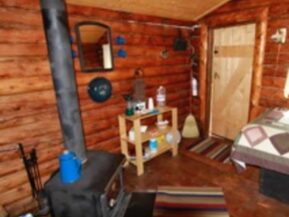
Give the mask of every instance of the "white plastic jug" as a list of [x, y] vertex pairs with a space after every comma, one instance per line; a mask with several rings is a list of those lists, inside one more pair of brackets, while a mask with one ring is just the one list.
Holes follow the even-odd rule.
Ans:
[[158, 106], [165, 106], [166, 104], [166, 91], [165, 87], [161, 86], [157, 89], [156, 97], [157, 105]]

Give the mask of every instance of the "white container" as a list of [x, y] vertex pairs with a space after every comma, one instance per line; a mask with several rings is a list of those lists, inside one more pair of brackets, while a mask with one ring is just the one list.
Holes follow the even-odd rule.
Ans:
[[134, 103], [134, 109], [136, 114], [140, 114], [144, 111], [146, 110], [146, 102], [142, 101], [137, 101], [135, 102]]
[[[130, 141], [134, 141], [135, 139], [135, 135], [134, 128], [131, 128], [128, 133], [128, 137]], [[144, 125], [142, 125], [140, 129], [141, 131], [141, 133], [145, 133], [147, 130], [148, 126]]]
[[156, 122], [156, 124], [158, 128], [158, 129], [162, 130], [166, 129], [168, 125], [168, 121], [166, 120], [162, 121], [160, 121]]
[[160, 107], [165, 106], [166, 104], [166, 91], [165, 87], [161, 86], [157, 89], [156, 96], [157, 106]]
[[148, 100], [148, 110], [153, 110], [154, 108], [154, 104], [153, 99], [151, 96]]
[[198, 83], [196, 78], [192, 78], [192, 96], [198, 96]]

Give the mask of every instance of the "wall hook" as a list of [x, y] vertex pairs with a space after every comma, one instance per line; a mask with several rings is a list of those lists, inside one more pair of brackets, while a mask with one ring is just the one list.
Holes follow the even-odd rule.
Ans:
[[279, 28], [271, 37], [271, 39], [277, 43], [282, 43], [283, 45], [286, 41], [287, 32], [287, 28]]

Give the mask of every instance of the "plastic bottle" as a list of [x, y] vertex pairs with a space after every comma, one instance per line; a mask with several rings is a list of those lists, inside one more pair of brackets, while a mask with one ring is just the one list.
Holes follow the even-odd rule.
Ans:
[[166, 104], [166, 91], [165, 87], [161, 86], [157, 89], [156, 97], [157, 105], [157, 106], [162, 107], [160, 106], [165, 106]]
[[192, 78], [192, 96], [198, 96], [198, 83], [196, 78]]
[[151, 153], [153, 154], [157, 153], [157, 144], [158, 146], [156, 138], [153, 138], [149, 140], [149, 148]]

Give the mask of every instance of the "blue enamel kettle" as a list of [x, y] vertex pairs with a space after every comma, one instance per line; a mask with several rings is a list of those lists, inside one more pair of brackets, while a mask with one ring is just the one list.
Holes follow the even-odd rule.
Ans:
[[59, 156], [60, 172], [60, 179], [64, 184], [71, 183], [75, 182], [76, 181], [80, 178], [81, 174], [81, 164], [80, 160], [76, 157], [75, 153], [67, 150], [66, 150]]

